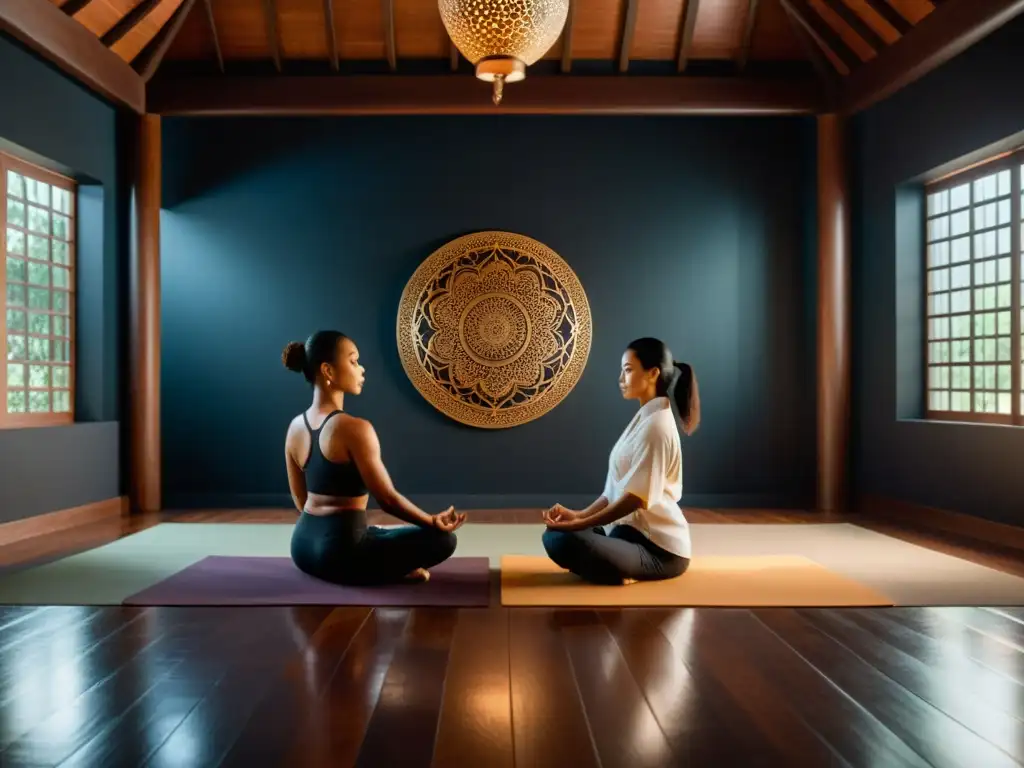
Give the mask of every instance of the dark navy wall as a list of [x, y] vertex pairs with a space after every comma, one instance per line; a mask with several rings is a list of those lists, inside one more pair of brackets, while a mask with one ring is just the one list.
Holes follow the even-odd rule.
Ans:
[[[1019, 74], [1024, 68], [1024, 18], [1019, 18], [917, 83], [863, 113], [856, 122], [853, 164], [856, 179], [855, 218], [855, 451], [857, 486], [862, 494], [883, 495], [1005, 522], [1024, 523], [1024, 474], [1020, 470], [1020, 458], [1024, 453], [1024, 429], [1009, 427], [921, 421], [921, 285], [920, 224], [912, 220], [916, 201], [901, 188], [908, 180], [1024, 130], [1024, 99], [1020, 98]], [[909, 210], [910, 220], [896, 213]]]
[[119, 246], [125, 242], [118, 232], [125, 201], [117, 156], [118, 123], [115, 110], [7, 38], [0, 38], [0, 134], [0, 149], [14, 152], [78, 179], [83, 184], [79, 205], [76, 363], [77, 367], [76, 411], [80, 422], [70, 427], [0, 430], [0, 523], [115, 497], [121, 493], [118, 410], [119, 311], [118, 286]]
[[[310, 401], [306, 383], [280, 365], [282, 346], [319, 328], [338, 328], [357, 340], [367, 372], [367, 390], [347, 408], [375, 422], [386, 462], [399, 488], [424, 505], [496, 506], [591, 500], [601, 491], [609, 449], [635, 410], [617, 392], [618, 361], [626, 343], [641, 335], [661, 335], [699, 374], [705, 424], [684, 446], [685, 501], [692, 504], [803, 504], [813, 498], [814, 417], [813, 286], [806, 276], [813, 247], [814, 124], [810, 119], [488, 118], [408, 118], [164, 120], [165, 209], [162, 218], [163, 422], [167, 506], [288, 504], [281, 445], [288, 421]], [[594, 341], [585, 375], [563, 404], [531, 424], [508, 430], [482, 431], [460, 426], [433, 410], [411, 386], [396, 355], [395, 320], [402, 289], [422, 259], [454, 236], [485, 229], [517, 231], [546, 243], [571, 264], [587, 292], [593, 315]]]

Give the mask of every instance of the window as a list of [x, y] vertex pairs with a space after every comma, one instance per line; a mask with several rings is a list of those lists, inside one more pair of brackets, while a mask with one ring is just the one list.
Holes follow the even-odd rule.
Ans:
[[75, 191], [74, 182], [0, 152], [0, 231], [4, 232], [5, 260], [3, 287], [6, 308], [0, 324], [7, 351], [6, 363], [0, 373], [5, 405], [0, 411], [0, 427], [44, 426], [73, 422], [74, 384]]
[[1022, 394], [1021, 279], [1021, 231], [1024, 202], [1021, 167], [1024, 162], [1024, 152], [1020, 151], [999, 157], [926, 187], [925, 261], [926, 285], [926, 401], [928, 418], [1007, 424], [1024, 424], [1024, 398]]

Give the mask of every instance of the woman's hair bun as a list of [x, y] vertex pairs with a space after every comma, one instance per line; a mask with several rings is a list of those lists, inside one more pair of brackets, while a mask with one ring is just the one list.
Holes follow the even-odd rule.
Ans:
[[304, 343], [294, 341], [287, 344], [282, 353], [282, 361], [284, 365], [288, 370], [299, 373], [303, 373], [306, 363], [306, 356]]

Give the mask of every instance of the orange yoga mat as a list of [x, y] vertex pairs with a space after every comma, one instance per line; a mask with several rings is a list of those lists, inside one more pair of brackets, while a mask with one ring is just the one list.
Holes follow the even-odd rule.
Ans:
[[892, 599], [858, 582], [834, 572], [809, 559], [798, 556], [720, 556], [696, 557], [682, 576], [670, 580], [641, 582], [620, 586], [593, 585], [562, 569], [546, 557], [507, 555], [501, 558], [501, 603], [507, 606], [609, 606], [628, 607], [653, 606], [785, 607], [894, 606]]

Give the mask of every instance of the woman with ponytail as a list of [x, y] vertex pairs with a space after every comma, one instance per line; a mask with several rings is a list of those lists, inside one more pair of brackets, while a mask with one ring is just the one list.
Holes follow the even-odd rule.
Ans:
[[660, 340], [644, 337], [631, 343], [623, 355], [619, 384], [624, 399], [639, 400], [640, 408], [611, 451], [605, 488], [601, 496], [582, 512], [556, 505], [543, 514], [547, 529], [543, 535], [544, 548], [555, 563], [592, 583], [621, 584], [641, 580], [669, 579], [683, 574], [689, 565], [691, 546], [688, 524], [678, 504], [682, 494], [682, 467], [679, 429], [690, 436], [700, 424], [700, 404], [697, 383], [691, 365], [675, 362], [670, 349]]

